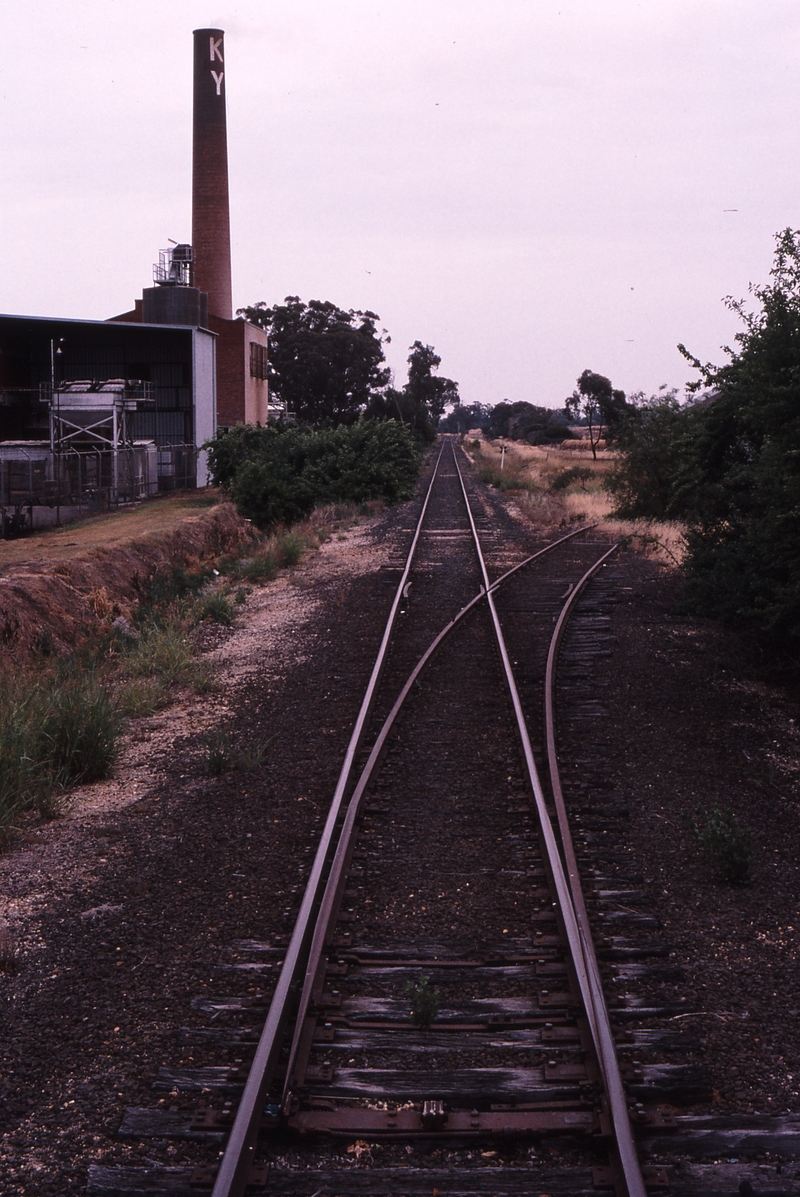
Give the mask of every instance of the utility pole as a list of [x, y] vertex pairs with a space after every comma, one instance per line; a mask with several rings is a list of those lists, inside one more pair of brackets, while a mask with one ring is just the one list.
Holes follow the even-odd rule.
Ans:
[[61, 357], [64, 338], [55, 339], [51, 337], [50, 342], [51, 390], [51, 447], [54, 465], [56, 490], [56, 525], [60, 527], [60, 438], [57, 434], [57, 426], [59, 418], [60, 404], [56, 407], [56, 357]]

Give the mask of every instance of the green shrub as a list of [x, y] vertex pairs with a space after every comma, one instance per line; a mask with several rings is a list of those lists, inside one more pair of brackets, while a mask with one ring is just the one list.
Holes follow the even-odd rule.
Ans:
[[254, 583], [264, 582], [273, 580], [277, 575], [279, 566], [272, 551], [266, 550], [255, 555], [240, 568], [239, 577], [243, 580]]
[[275, 433], [274, 427], [265, 428], [259, 425], [245, 424], [237, 424], [226, 433], [218, 434], [204, 446], [207, 450], [210, 475], [215, 485], [230, 489], [243, 462], [255, 460], [263, 456]]
[[307, 480], [293, 472], [291, 466], [286, 463], [280, 463], [274, 467], [269, 461], [246, 461], [241, 466], [232, 482], [231, 493], [239, 513], [263, 528], [280, 523], [291, 524], [307, 516], [314, 507], [314, 493]]
[[141, 639], [132, 650], [127, 661], [130, 672], [136, 677], [156, 677], [169, 687], [189, 682], [195, 665], [191, 647], [182, 630], [173, 623], [163, 627], [149, 627], [143, 633]]
[[7, 839], [18, 812], [34, 806], [44, 817], [52, 817], [61, 809], [67, 787], [82, 781], [91, 781], [108, 777], [117, 755], [121, 721], [105, 690], [95, 675], [72, 676], [66, 671], [61, 674], [43, 673], [5, 681], [0, 691], [0, 838]]
[[122, 714], [132, 716], [140, 716], [151, 715], [166, 705], [170, 701], [169, 689], [158, 678], [150, 677], [143, 678], [133, 678], [123, 684], [117, 695], [116, 706]]
[[72, 679], [53, 687], [45, 698], [40, 734], [41, 750], [64, 783], [99, 780], [108, 776], [118, 753], [119, 719], [106, 691], [95, 678], [90, 676]]
[[68, 803], [68, 787], [60, 782], [57, 774], [43, 776], [34, 798], [32, 805], [43, 819], [49, 821], [54, 819], [63, 814]]
[[216, 728], [203, 738], [203, 757], [205, 771], [212, 776], [218, 776], [234, 770], [253, 772], [262, 765], [266, 757], [268, 747], [273, 737], [250, 744], [243, 748], [236, 748], [233, 743], [230, 731], [226, 728]]
[[37, 706], [33, 688], [27, 692], [10, 686], [4, 690], [0, 704], [0, 826], [4, 841], [8, 838], [18, 812], [36, 803], [41, 791], [52, 787], [54, 781], [52, 773], [38, 757], [36, 727]]
[[261, 528], [282, 524], [290, 525], [310, 514], [317, 505], [346, 503], [361, 504], [377, 498], [391, 504], [412, 497], [419, 466], [419, 456], [409, 433], [395, 420], [364, 419], [353, 425], [315, 430], [296, 425], [255, 428], [241, 424], [208, 443], [209, 460], [215, 482], [228, 487], [240, 513]]
[[690, 820], [691, 829], [707, 856], [713, 868], [721, 878], [731, 884], [742, 885], [750, 882], [754, 845], [750, 830], [740, 824], [732, 810], [714, 805], [708, 808], [700, 808], [695, 818]]
[[216, 729], [204, 738], [204, 761], [205, 771], [211, 776], [219, 776], [230, 771], [235, 768], [235, 759], [231, 745], [230, 734], [224, 729]]
[[177, 599], [183, 598], [196, 594], [209, 580], [213, 575], [211, 568], [205, 567], [195, 571], [187, 571], [183, 565], [175, 564], [168, 569], [160, 569], [155, 572], [149, 584], [146, 597], [150, 606], [165, 606]]
[[604, 480], [604, 487], [615, 497], [617, 504], [615, 515], [622, 518], [668, 519], [688, 514], [680, 499], [681, 479], [686, 472], [691, 454], [691, 436], [703, 413], [690, 405], [681, 406], [676, 391], [663, 388], [659, 393], [648, 398], [643, 395], [631, 395], [618, 435], [619, 455]]
[[288, 532], [279, 537], [277, 548], [277, 553], [280, 564], [285, 567], [292, 567], [299, 563], [305, 548], [304, 540], [295, 533]]
[[235, 578], [239, 577], [243, 562], [238, 558], [227, 555], [219, 558], [217, 562], [217, 570], [221, 575]]
[[220, 590], [216, 590], [200, 599], [195, 607], [194, 616], [196, 622], [211, 621], [226, 626], [232, 625], [235, 618], [235, 609], [228, 595]]
[[411, 437], [399, 423], [393, 420], [364, 420], [350, 427], [344, 426], [315, 435], [320, 438], [316, 451], [307, 468], [306, 474], [319, 496], [317, 501], [325, 503], [349, 502], [358, 505], [377, 499], [393, 503], [412, 497], [419, 468], [419, 458]]
[[269, 745], [275, 736], [250, 744], [238, 751], [237, 758], [237, 767], [247, 772], [254, 772], [261, 767], [266, 759]]
[[523, 477], [520, 473], [507, 463], [504, 469], [500, 470], [499, 465], [488, 463], [478, 467], [477, 476], [481, 482], [503, 492], [514, 490], [534, 490], [532, 483]]
[[486, 485], [492, 486], [496, 486], [500, 476], [499, 467], [491, 463], [479, 466], [477, 470], [477, 476], [480, 481]]
[[779, 233], [769, 282], [751, 286], [748, 301], [727, 299], [727, 307], [743, 321], [722, 365], [705, 364], [679, 345], [699, 376], [689, 389], [697, 394], [697, 401], [682, 406], [670, 392], [632, 404], [625, 419], [620, 440], [623, 457], [608, 476], [608, 486], [618, 498], [618, 515], [682, 520], [687, 524], [686, 553], [683, 564], [687, 596], [695, 610], [751, 632], [758, 639], [763, 660], [796, 678], [800, 672], [800, 343], [800, 230], [788, 228]]
[[0, 798], [0, 850], [5, 848], [11, 843], [16, 828], [15, 813], [13, 809], [2, 805], [2, 801]]
[[189, 673], [187, 680], [197, 694], [205, 694], [213, 692], [219, 689], [219, 684], [212, 665], [208, 661], [200, 660], [195, 660]]

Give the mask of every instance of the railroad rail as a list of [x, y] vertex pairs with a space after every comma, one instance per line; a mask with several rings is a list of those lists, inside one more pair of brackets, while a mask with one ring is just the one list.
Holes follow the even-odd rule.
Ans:
[[[625, 1091], [559, 774], [555, 717], [556, 662], [568, 619], [590, 581], [604, 566], [617, 546], [590, 542], [584, 525], [490, 577], [476, 513], [453, 441], [443, 441], [395, 589], [383, 636], [345, 757], [263, 1026], [235, 1111], [209, 1107], [194, 1119], [194, 1130], [228, 1138], [217, 1172], [193, 1177], [194, 1186], [213, 1181], [213, 1197], [238, 1197], [265, 1177], [256, 1164], [262, 1134], [344, 1137], [373, 1142], [565, 1135], [607, 1149], [608, 1166], [595, 1168], [594, 1183], [625, 1197], [642, 1197], [647, 1184], [664, 1185], [662, 1172], [640, 1167], [632, 1129], [630, 1098]], [[483, 755], [495, 754], [488, 788], [506, 779], [515, 795], [527, 790], [529, 803], [503, 812], [466, 800], [462, 833], [458, 800], [444, 824], [465, 845], [477, 818], [505, 835], [526, 867], [500, 871], [532, 890], [534, 936], [502, 938], [508, 928], [472, 935], [477, 946], [462, 950], [463, 927], [456, 923], [453, 949], [440, 939], [392, 937], [385, 945], [356, 944], [342, 927], [353, 913], [343, 908], [354, 883], [366, 875], [357, 858], [359, 842], [370, 839], [370, 820], [395, 819], [396, 805], [380, 805], [379, 785], [393, 789], [402, 770], [418, 779], [431, 769], [432, 751], [422, 748], [411, 767], [398, 757], [397, 725], [401, 717], [423, 727], [440, 718], [430, 710], [409, 714], [419, 703], [421, 678], [429, 685], [431, 663], [446, 653], [439, 710], [443, 711], [473, 643], [458, 637], [467, 628], [485, 638], [465, 684], [487, 685], [492, 660], [500, 662], [504, 698], [492, 690], [496, 725], [513, 713], [513, 734]], [[544, 672], [544, 720], [541, 752], [530, 729], [531, 701], [521, 690], [497, 597], [526, 570], [559, 554], [569, 556], [563, 602], [551, 596], [543, 606], [542, 624], [556, 619]], [[403, 980], [413, 989], [416, 973], [445, 986], [455, 980], [487, 995], [457, 1002], [426, 1030], [413, 1029], [406, 1000], [326, 991], [331, 982], [394, 991]], [[436, 607], [418, 627], [405, 618], [416, 587], [435, 593], [436, 559], [444, 547], [464, 562], [464, 579], [442, 599], [458, 609], [431, 638], [430, 629], [441, 618]], [[432, 1069], [426, 1077], [381, 1066], [393, 1060], [489, 1058], [494, 1053], [497, 1065]], [[381, 1067], [349, 1070], [311, 1063], [318, 1056], [346, 1050], [380, 1062]], [[424, 838], [425, 827], [405, 835], [398, 857]], [[527, 820], [532, 812], [530, 844], [513, 831]], [[513, 1066], [517, 1057], [548, 1061], [531, 1069]], [[384, 832], [377, 832], [374, 858], [380, 861]], [[549, 980], [532, 1002], [527, 987]], [[416, 570], [424, 534], [428, 557]], [[547, 782], [542, 781], [536, 753], [547, 765]], [[458, 724], [459, 711], [451, 711], [446, 730]], [[516, 986], [523, 996], [505, 997]], [[516, 743], [517, 765], [509, 763]]]
[[[408, 577], [444, 449], [440, 450], [374, 667], [351, 740], [291, 941], [213, 1190], [213, 1197], [238, 1197], [246, 1188], [263, 1120], [263, 1109], [277, 1070], [287, 1022], [293, 1017], [295, 1024], [280, 1106], [292, 1129], [376, 1135], [393, 1127], [399, 1134], [435, 1128], [436, 1121], [452, 1135], [458, 1121], [466, 1132], [541, 1131], [576, 1124], [574, 1117], [544, 1112], [518, 1114], [503, 1112], [499, 1118], [474, 1119], [472, 1112], [444, 1116], [441, 1101], [432, 1101], [419, 1117], [381, 1117], [381, 1112], [359, 1113], [349, 1119], [339, 1110], [332, 1116], [296, 1118], [292, 1111], [292, 1086], [302, 1086], [308, 1067], [329, 962], [326, 953], [333, 940], [357, 834], [358, 812], [402, 705], [444, 639], [475, 603], [485, 599], [489, 606], [534, 795], [572, 959], [588, 1015], [612, 1116], [618, 1151], [613, 1159], [620, 1171], [619, 1195], [642, 1196], [644, 1187], [630, 1130], [630, 1124], [596, 963], [587, 945], [588, 925], [579, 927], [573, 897], [581, 891], [576, 872], [567, 884], [514, 679], [492, 593], [509, 575], [491, 584], [453, 442], [449, 445], [483, 579], [483, 592], [468, 603], [431, 644], [411, 674], [382, 727], [355, 787], [340, 830], [325, 888], [320, 891], [356, 756], [365, 728]], [[295, 993], [304, 956], [308, 956], [297, 1010]], [[580, 588], [614, 550], [610, 549], [578, 584]], [[541, 552], [516, 566], [529, 565]]]

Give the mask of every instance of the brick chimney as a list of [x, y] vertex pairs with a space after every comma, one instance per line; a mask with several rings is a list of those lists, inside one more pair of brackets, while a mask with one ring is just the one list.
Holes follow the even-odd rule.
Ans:
[[194, 253], [193, 285], [208, 296], [208, 313], [228, 320], [232, 319], [231, 259], [226, 114], [224, 32], [217, 29], [194, 30], [192, 242]]

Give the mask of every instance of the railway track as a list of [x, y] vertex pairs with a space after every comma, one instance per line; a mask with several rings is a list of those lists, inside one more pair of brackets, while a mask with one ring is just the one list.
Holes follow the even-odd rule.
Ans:
[[[454, 443], [444, 442], [406, 558], [389, 561], [386, 580], [395, 588], [391, 611], [291, 935], [233, 945], [229, 976], [257, 983], [257, 991], [197, 1000], [208, 1025], [183, 1030], [183, 1043], [201, 1050], [241, 1053], [229, 1064], [163, 1070], [155, 1084], [163, 1093], [196, 1092], [201, 1100], [189, 1119], [180, 1109], [129, 1109], [120, 1133], [138, 1139], [194, 1140], [222, 1153], [219, 1164], [185, 1168], [89, 1169], [91, 1197], [212, 1191], [215, 1197], [265, 1189], [286, 1194], [521, 1192], [643, 1194], [647, 1187], [684, 1193], [664, 1168], [640, 1163], [637, 1134], [654, 1156], [674, 1119], [663, 1103], [702, 1100], [704, 1079], [696, 1063], [671, 1062], [693, 1046], [658, 1021], [688, 1012], [677, 971], [646, 908], [633, 868], [613, 840], [614, 822], [624, 818], [619, 795], [603, 792], [601, 762], [572, 757], [562, 779], [558, 767], [558, 712], [571, 739], [592, 746], [583, 726], [598, 716], [590, 669], [602, 659], [614, 547], [584, 528], [532, 554], [496, 541], [477, 485], [463, 475]], [[331, 1139], [346, 1144], [358, 1166], [333, 1169], [315, 1146]], [[438, 1010], [427, 1027], [424, 1012], [408, 1017], [432, 989]], [[410, 1167], [405, 1151], [430, 1153], [425, 1167]], [[259, 1009], [267, 1014], [260, 1032], [253, 1025]]]

